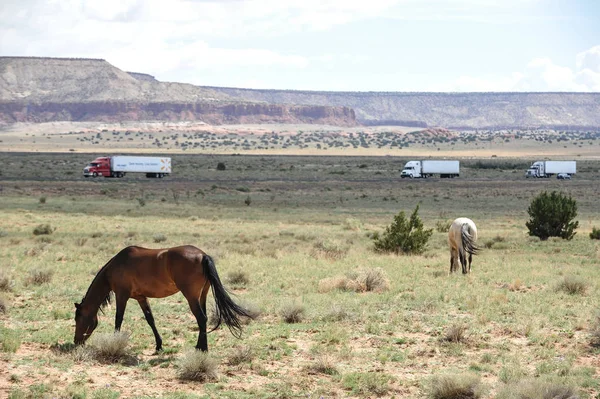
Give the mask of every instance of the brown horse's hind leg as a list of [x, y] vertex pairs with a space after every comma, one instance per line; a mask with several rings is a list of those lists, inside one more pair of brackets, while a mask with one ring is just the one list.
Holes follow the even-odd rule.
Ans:
[[115, 331], [120, 331], [127, 303], [130, 296], [118, 293], [115, 293], [116, 310], [115, 319]]
[[210, 287], [207, 281], [203, 287], [200, 295], [188, 293], [186, 293], [183, 289], [182, 292], [188, 301], [189, 306], [197, 321], [199, 329], [199, 333], [196, 348], [202, 351], [208, 351], [207, 336], [207, 323], [206, 302], [208, 291]]
[[463, 274], [467, 274], [467, 258], [465, 253], [463, 251], [460, 255], [460, 260], [462, 268], [462, 272]]
[[156, 328], [155, 323], [151, 309], [146, 297], [143, 298], [137, 300], [144, 314], [145, 318], [147, 322], [150, 326], [153, 332], [155, 338], [156, 344], [156, 352], [162, 351], [162, 339]]

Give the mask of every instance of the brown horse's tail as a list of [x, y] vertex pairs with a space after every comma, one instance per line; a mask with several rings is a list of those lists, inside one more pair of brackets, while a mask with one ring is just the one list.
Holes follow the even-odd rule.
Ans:
[[232, 333], [236, 338], [240, 338], [242, 333], [242, 328], [240, 316], [253, 318], [253, 315], [247, 310], [235, 303], [231, 298], [228, 292], [223, 285], [217, 272], [213, 259], [209, 256], [205, 254], [202, 260], [203, 270], [211, 285], [213, 294], [216, 304], [216, 324], [211, 331], [215, 331], [223, 322], [227, 325]]
[[461, 227], [461, 235], [462, 245], [461, 252], [465, 251], [469, 254], [476, 255], [480, 249], [475, 243], [475, 238], [471, 231], [470, 227], [468, 223], [464, 223]]

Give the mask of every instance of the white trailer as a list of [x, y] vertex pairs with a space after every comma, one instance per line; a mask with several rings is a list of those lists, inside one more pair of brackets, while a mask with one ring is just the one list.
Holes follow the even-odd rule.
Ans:
[[569, 177], [576, 173], [576, 161], [535, 161], [530, 167], [527, 171], [525, 176], [528, 178], [532, 177], [535, 178], [548, 178], [554, 175], [563, 174], [569, 175]]
[[450, 178], [459, 177], [460, 172], [459, 160], [418, 160], [416, 161], [408, 161], [405, 165], [401, 173], [401, 178], [424, 178], [431, 177], [438, 175], [442, 178]]

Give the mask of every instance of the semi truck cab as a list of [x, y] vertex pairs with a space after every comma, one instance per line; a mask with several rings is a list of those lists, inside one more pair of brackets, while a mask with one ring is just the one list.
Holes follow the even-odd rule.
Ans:
[[111, 172], [110, 159], [109, 157], [99, 157], [94, 160], [87, 165], [84, 169], [84, 177], [110, 176], [111, 176]]

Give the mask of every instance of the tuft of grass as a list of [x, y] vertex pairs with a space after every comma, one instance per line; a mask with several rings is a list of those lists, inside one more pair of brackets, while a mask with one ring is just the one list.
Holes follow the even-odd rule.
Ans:
[[391, 377], [383, 373], [372, 372], [364, 373], [355, 372], [343, 376], [342, 383], [345, 389], [351, 390], [353, 394], [364, 397], [372, 395], [381, 396], [385, 395], [390, 390], [389, 383]]
[[53, 233], [54, 231], [50, 224], [41, 224], [37, 226], [33, 229], [33, 234], [37, 236], [40, 235], [48, 235]]
[[589, 235], [591, 239], [593, 239], [600, 240], [600, 228], [596, 228], [594, 227]]
[[91, 349], [91, 357], [96, 360], [113, 363], [124, 359], [128, 357], [127, 347], [129, 340], [129, 334], [124, 332], [116, 332], [112, 333], [99, 333], [93, 336], [90, 340], [89, 346], [84, 347]]
[[505, 385], [503, 389], [498, 393], [497, 398], [500, 399], [578, 399], [580, 397], [575, 388], [572, 387], [549, 382], [542, 381], [538, 379], [526, 379], [518, 382]]
[[445, 233], [449, 232], [452, 222], [453, 221], [437, 221], [436, 224], [436, 230], [441, 233]]
[[153, 236], [153, 239], [154, 243], [161, 243], [167, 241], [167, 237], [163, 234], [157, 234]]
[[335, 365], [335, 362], [329, 358], [324, 356], [320, 356], [312, 362], [306, 365], [304, 368], [309, 374], [314, 374], [335, 375], [340, 374]]
[[479, 376], [466, 374], [464, 375], [450, 375], [436, 376], [432, 377], [429, 383], [428, 396], [431, 399], [477, 399], [482, 397], [483, 391]]
[[41, 204], [45, 204], [47, 199], [47, 197], [45, 196], [41, 196], [39, 199], [39, 203]]
[[19, 332], [0, 325], [0, 351], [8, 353], [14, 353], [19, 349], [21, 342], [21, 335]]
[[324, 241], [320, 241], [314, 244], [311, 254], [314, 258], [322, 257], [331, 260], [339, 260], [344, 258], [347, 254], [347, 250], [340, 242], [329, 240]]
[[191, 350], [184, 354], [184, 356], [179, 360], [178, 364], [177, 377], [182, 380], [205, 382], [209, 381], [213, 381], [217, 379], [217, 361], [206, 352]]
[[343, 224], [343, 228], [346, 230], [356, 231], [360, 231], [361, 230], [363, 226], [361, 221], [355, 218], [351, 217], [347, 218], [346, 218]]
[[227, 282], [233, 286], [236, 287], [241, 287], [245, 286], [249, 284], [249, 280], [248, 273], [242, 270], [237, 270], [239, 271], [233, 271], [227, 274]]
[[51, 282], [54, 272], [55, 271], [49, 270], [30, 270], [27, 278], [25, 281], [25, 285], [40, 285]]
[[389, 281], [384, 270], [380, 268], [376, 268], [374, 269], [363, 269], [351, 274], [348, 276], [339, 276], [323, 279], [319, 281], [318, 291], [322, 293], [330, 292], [334, 290], [362, 292], [383, 292], [389, 290]]
[[600, 313], [599, 311], [596, 315], [595, 319], [590, 327], [590, 342], [592, 346], [596, 347], [600, 347]]
[[88, 239], [85, 237], [78, 237], [75, 241], [76, 245], [81, 247], [85, 245]]
[[237, 366], [244, 363], [251, 363], [255, 356], [255, 354], [250, 346], [243, 346], [235, 348], [235, 352], [231, 354], [228, 359], [228, 364], [232, 366]]
[[572, 276], [566, 276], [557, 286], [556, 291], [563, 291], [570, 295], [581, 295], [585, 294], [588, 285], [586, 281], [581, 278]]
[[337, 322], [346, 320], [351, 318], [352, 314], [343, 306], [337, 304], [333, 304], [323, 317], [322, 316], [323, 321], [330, 321]]
[[389, 281], [384, 270], [380, 268], [376, 268], [374, 269], [365, 269], [360, 271], [358, 276], [357, 281], [361, 287], [365, 291], [381, 292], [389, 290]]
[[280, 313], [283, 320], [287, 323], [293, 324], [294, 323], [299, 323], [304, 320], [305, 314], [305, 308], [302, 304], [296, 303], [288, 303], [282, 307]]
[[466, 343], [467, 337], [468, 328], [465, 324], [457, 323], [458, 324], [453, 324], [448, 327], [442, 336], [442, 341], [453, 343]]
[[4, 271], [0, 270], [0, 291], [8, 292], [12, 290], [13, 284], [14, 283], [11, 277], [7, 274]]
[[6, 313], [8, 311], [9, 303], [8, 305], [8, 300], [2, 295], [0, 295], [0, 314]]

